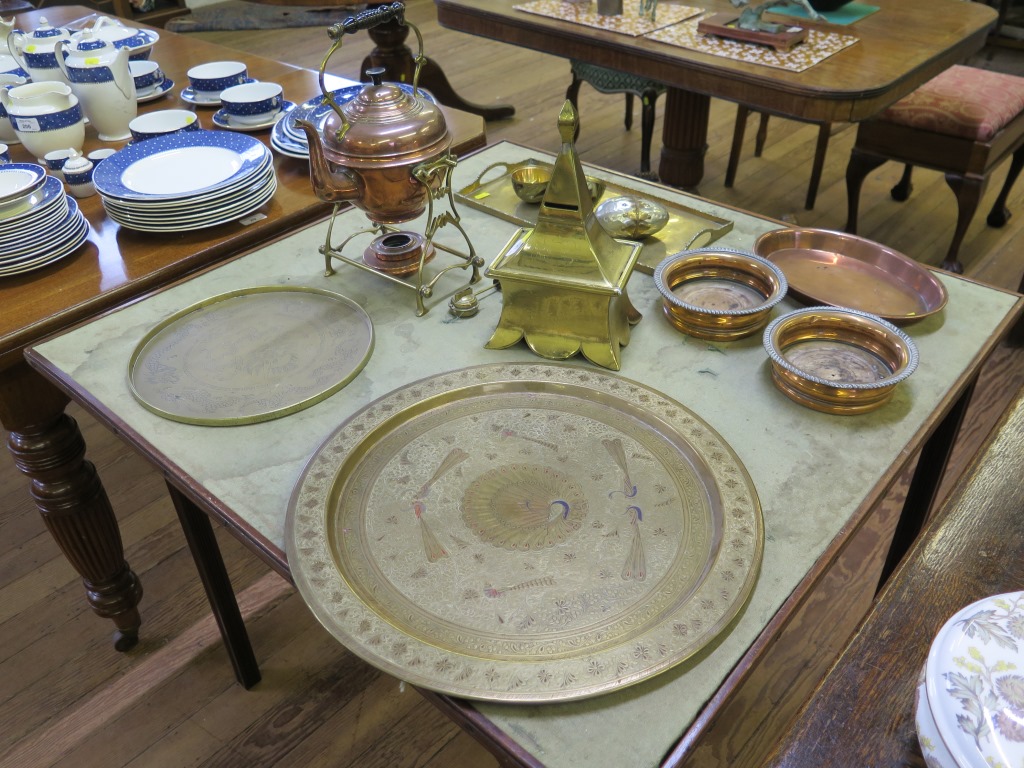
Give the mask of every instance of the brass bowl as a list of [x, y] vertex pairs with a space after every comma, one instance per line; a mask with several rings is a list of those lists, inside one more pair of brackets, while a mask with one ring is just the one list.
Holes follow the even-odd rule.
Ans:
[[796, 402], [822, 412], [844, 415], [864, 413], [876, 409], [891, 399], [897, 385], [912, 374], [918, 364], [918, 350], [910, 337], [890, 323], [876, 316], [856, 310], [830, 307], [811, 307], [780, 316], [767, 327], [763, 336], [763, 344], [771, 360], [773, 380], [777, 387]]
[[781, 270], [763, 258], [743, 251], [712, 247], [681, 252], [668, 257], [659, 264], [654, 273], [655, 284], [663, 297], [664, 313], [673, 326], [687, 334], [698, 338], [721, 341], [729, 341], [752, 335], [767, 324], [772, 308], [782, 300], [787, 290], [787, 281]]
[[[543, 198], [552, 174], [551, 166], [541, 165], [526, 165], [513, 171], [510, 176], [514, 192], [522, 201], [529, 203], [539, 203]], [[585, 177], [591, 197], [595, 201], [601, 197], [605, 188], [605, 182], [591, 177]]]

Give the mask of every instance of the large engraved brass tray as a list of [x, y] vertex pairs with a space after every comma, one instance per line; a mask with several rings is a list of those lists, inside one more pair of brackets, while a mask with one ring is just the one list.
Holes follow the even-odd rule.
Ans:
[[129, 362], [129, 387], [142, 406], [170, 420], [209, 426], [248, 424], [276, 418], [307, 408], [341, 389], [360, 372], [372, 352], [374, 337], [370, 318], [358, 304], [339, 294], [315, 288], [287, 286], [263, 286], [238, 290], [212, 297], [172, 315], [148, 332], [135, 348]]
[[[625, 195], [636, 196], [658, 203], [669, 212], [669, 222], [656, 234], [643, 240], [644, 246], [635, 269], [650, 275], [665, 257], [679, 251], [707, 246], [733, 230], [733, 221], [637, 191], [613, 182], [606, 182], [602, 194], [594, 200], [595, 208], [600, 202]], [[539, 204], [522, 202], [516, 195], [510, 177], [517, 169], [531, 166], [552, 169], [551, 163], [532, 159], [516, 163], [498, 162], [486, 167], [475, 181], [457, 192], [456, 198], [472, 207], [524, 227], [536, 227]]]
[[684, 661], [719, 635], [743, 607], [756, 581], [762, 556], [763, 527], [758, 498], [743, 465], [722, 438], [697, 416], [661, 393], [615, 375], [571, 366], [538, 363], [485, 365], [435, 376], [398, 389], [353, 415], [332, 434], [310, 460], [292, 494], [286, 528], [287, 556], [296, 585], [323, 625], [356, 654], [385, 671], [418, 686], [463, 697], [511, 702], [542, 702], [589, 697], [638, 682]]

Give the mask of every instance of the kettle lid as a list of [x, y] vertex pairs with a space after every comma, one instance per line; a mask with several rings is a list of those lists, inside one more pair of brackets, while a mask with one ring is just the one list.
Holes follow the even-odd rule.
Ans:
[[452, 141], [443, 113], [435, 104], [422, 97], [406, 91], [397, 84], [383, 82], [384, 68], [371, 68], [366, 71], [372, 81], [364, 86], [360, 92], [341, 107], [347, 130], [336, 114], [329, 115], [323, 133], [325, 140], [337, 152], [351, 158], [380, 159], [419, 155], [430, 157], [445, 151]]

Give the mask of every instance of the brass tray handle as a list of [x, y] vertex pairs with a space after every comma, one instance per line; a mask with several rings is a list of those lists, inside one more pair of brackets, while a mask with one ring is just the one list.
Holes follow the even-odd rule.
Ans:
[[426, 60], [422, 35], [418, 28], [404, 18], [405, 6], [403, 2], [394, 2], [390, 4], [367, 9], [330, 26], [328, 30], [328, 35], [333, 44], [319, 66], [319, 84], [324, 101], [328, 103], [341, 120], [342, 126], [336, 134], [339, 141], [348, 130], [349, 125], [339, 105], [325, 85], [325, 71], [329, 60], [341, 46], [346, 35], [369, 29], [393, 20], [399, 24], [409, 27], [415, 34], [418, 45], [418, 52], [415, 58], [416, 64], [412, 80], [413, 94], [414, 98], [419, 96], [418, 83], [421, 70]]

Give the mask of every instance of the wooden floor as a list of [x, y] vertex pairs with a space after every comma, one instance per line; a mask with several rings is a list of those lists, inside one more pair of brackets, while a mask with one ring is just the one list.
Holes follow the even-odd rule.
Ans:
[[[118, 514], [128, 559], [144, 583], [142, 641], [130, 654], [118, 654], [110, 644], [112, 626], [87, 610], [81, 585], [48, 536], [6, 451], [0, 459], [0, 727], [0, 765], [13, 767], [292, 766], [490, 766], [495, 761], [415, 693], [357, 660], [321, 629], [292, 588], [221, 531], [219, 535], [263, 672], [263, 681], [248, 693], [236, 685], [160, 476], [92, 420], [73, 408]], [[812, 127], [773, 118], [765, 156], [753, 159], [750, 144], [741, 163], [735, 190], [722, 187], [735, 110], [730, 104], [713, 103], [706, 177], [700, 191], [707, 197], [805, 225], [840, 228], [845, 221], [844, 169], [855, 131], [837, 125], [815, 211], [802, 208], [816, 130]], [[464, 97], [483, 103], [512, 102], [519, 112], [514, 119], [489, 126], [490, 139], [507, 139], [551, 150], [558, 146], [554, 123], [569, 78], [567, 62], [438, 29], [428, 0], [413, 0], [408, 16], [422, 28], [428, 47]], [[956, 205], [938, 174], [918, 173], [916, 193], [908, 203], [894, 203], [887, 194], [900, 169], [886, 166], [869, 176], [863, 195], [861, 232], [933, 265], [941, 260], [953, 226]], [[979, 214], [961, 252], [969, 276], [1015, 289], [1024, 269], [1024, 182], [1009, 203], [1020, 212], [1003, 230], [989, 230]], [[585, 86], [581, 98], [583, 129], [578, 145], [584, 160], [633, 173], [639, 165], [639, 132], [622, 130], [622, 98], [596, 94]], [[1003, 347], [989, 366], [977, 393], [954, 465], [958, 470], [1024, 380], [1022, 352]], [[201, 33], [204, 38], [306, 66], [316, 66], [329, 44], [322, 28], [265, 32]], [[363, 35], [346, 42], [333, 70], [354, 77], [370, 43]], [[1000, 50], [988, 64], [1014, 72], [1019, 54]], [[1006, 168], [996, 173], [982, 206], [991, 204]]]

